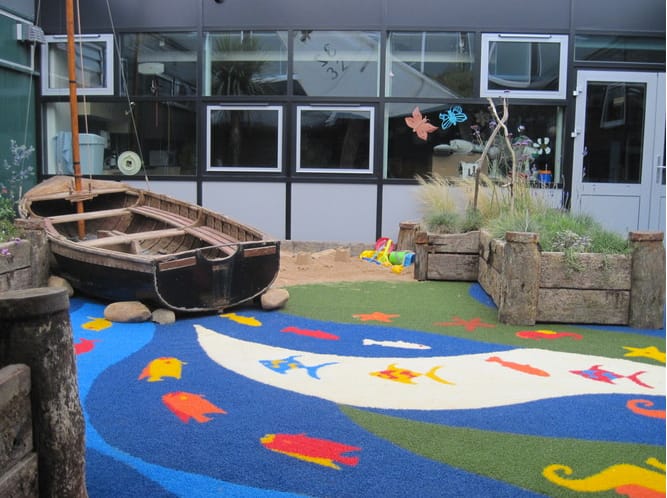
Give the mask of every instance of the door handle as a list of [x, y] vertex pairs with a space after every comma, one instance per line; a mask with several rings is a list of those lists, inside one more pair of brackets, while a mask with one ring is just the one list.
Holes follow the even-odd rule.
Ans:
[[662, 184], [662, 179], [664, 170], [667, 168], [664, 162], [663, 158], [661, 154], [656, 155], [656, 184]]

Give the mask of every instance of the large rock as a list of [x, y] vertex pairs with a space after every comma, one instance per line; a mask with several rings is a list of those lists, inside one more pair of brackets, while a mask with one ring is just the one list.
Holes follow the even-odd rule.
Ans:
[[289, 292], [285, 289], [268, 289], [261, 297], [261, 303], [262, 309], [268, 311], [283, 308], [286, 304], [289, 299]]
[[59, 276], [51, 275], [47, 281], [47, 287], [59, 289], [61, 288], [66, 290], [67, 294], [70, 299], [74, 294], [74, 290], [70, 283], [65, 279]]
[[174, 323], [176, 320], [175, 312], [174, 311], [162, 308], [157, 308], [152, 313], [152, 321], [162, 325]]
[[125, 323], [134, 322], [142, 322], [150, 320], [152, 318], [152, 314], [149, 308], [139, 301], [126, 301], [122, 302], [116, 302], [107, 306], [104, 311], [104, 318], [113, 322]]

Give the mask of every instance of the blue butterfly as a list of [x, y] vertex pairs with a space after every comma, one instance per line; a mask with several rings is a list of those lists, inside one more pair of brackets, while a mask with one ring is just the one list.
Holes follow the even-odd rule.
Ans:
[[467, 120], [467, 115], [463, 111], [461, 106], [457, 105], [452, 107], [444, 113], [440, 113], [439, 116], [442, 121], [441, 128], [445, 130], [453, 125]]

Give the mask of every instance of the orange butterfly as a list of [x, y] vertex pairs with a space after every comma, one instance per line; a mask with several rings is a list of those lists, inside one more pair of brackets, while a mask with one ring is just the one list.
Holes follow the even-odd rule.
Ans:
[[416, 133], [419, 138], [423, 140], [427, 140], [428, 134], [438, 129], [437, 127], [428, 123], [428, 119], [421, 114], [419, 107], [415, 107], [412, 113], [412, 117], [405, 117], [405, 121], [408, 126]]

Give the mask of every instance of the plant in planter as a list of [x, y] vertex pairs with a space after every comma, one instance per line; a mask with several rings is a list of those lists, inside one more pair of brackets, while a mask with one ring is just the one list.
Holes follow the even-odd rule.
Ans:
[[0, 174], [0, 242], [12, 240], [19, 235], [18, 231], [14, 226], [14, 220], [16, 216], [16, 204], [21, 197], [24, 190], [34, 182], [34, 169], [30, 164], [30, 158], [35, 150], [33, 146], [19, 145], [12, 139], [10, 145], [11, 162], [4, 158]]
[[[451, 280], [478, 281], [498, 306], [500, 322], [529, 325], [538, 322], [604, 323], [658, 329], [664, 320], [665, 264], [663, 234], [652, 232], [631, 232], [627, 239], [604, 228], [589, 216], [574, 214], [548, 205], [526, 175], [516, 173], [517, 157], [513, 157], [513, 174], [503, 181], [491, 180], [478, 172], [473, 184], [435, 177], [420, 180], [419, 196], [423, 218], [419, 224], [426, 231], [415, 234], [415, 278], [419, 280]], [[508, 134], [504, 124], [508, 111], [505, 106], [503, 118], [498, 119], [497, 134], [489, 139], [496, 140], [501, 130], [507, 140]], [[474, 213], [474, 225], [466, 224], [463, 220], [472, 218], [469, 213]], [[486, 147], [479, 161], [485, 161]]]

